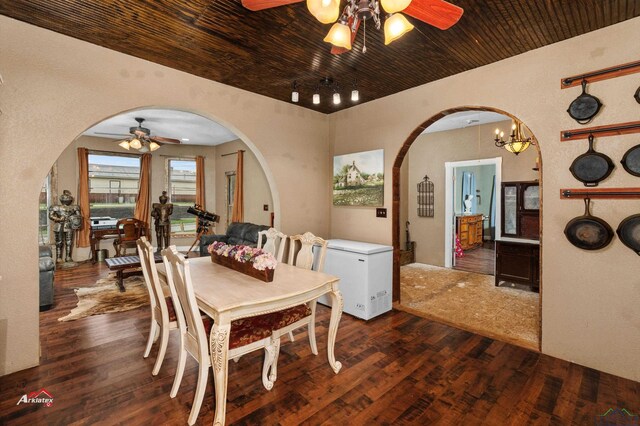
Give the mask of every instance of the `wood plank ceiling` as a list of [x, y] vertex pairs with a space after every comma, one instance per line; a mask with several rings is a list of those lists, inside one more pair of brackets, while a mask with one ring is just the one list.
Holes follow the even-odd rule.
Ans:
[[[322, 41], [330, 27], [315, 20], [307, 10], [304, 2], [253, 13], [242, 7], [239, 0], [138, 0], [17, 0], [0, 2], [0, 14], [114, 50], [279, 100], [290, 102], [291, 86], [294, 79], [300, 84], [300, 106], [328, 113], [354, 106], [347, 97], [356, 78], [362, 103], [392, 94], [629, 19], [640, 16], [640, 0], [448, 0], [466, 10], [461, 20], [449, 30], [442, 31], [411, 18], [416, 29], [388, 46], [384, 46], [383, 32], [370, 25], [366, 33], [367, 54], [362, 54], [363, 34], [360, 30], [352, 51], [341, 55], [330, 55], [328, 45]], [[311, 98], [319, 79], [331, 76], [340, 84], [343, 102], [336, 106], [330, 102], [328, 90], [321, 91], [323, 98], [320, 105], [313, 105]]]

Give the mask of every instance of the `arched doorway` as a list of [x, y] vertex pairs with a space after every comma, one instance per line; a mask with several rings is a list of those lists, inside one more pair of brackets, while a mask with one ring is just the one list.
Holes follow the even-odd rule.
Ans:
[[[395, 159], [392, 169], [392, 241], [394, 249], [393, 276], [393, 298], [395, 303], [401, 303], [400, 277], [401, 225], [401, 202], [402, 186], [406, 184], [401, 182], [401, 168], [410, 148], [416, 139], [428, 128], [439, 120], [452, 114], [472, 111], [489, 112], [500, 114], [513, 120], [520, 122], [514, 115], [496, 108], [480, 106], [464, 106], [445, 110], [431, 117], [415, 129], [406, 139], [399, 151]], [[537, 174], [537, 180], [542, 183], [540, 146], [532, 134], [535, 144], [538, 158], [540, 162]], [[538, 311], [541, 315], [541, 305], [538, 301]], [[542, 216], [540, 215], [539, 223], [541, 224], [542, 220]], [[538, 338], [538, 348], [541, 340], [542, 339]], [[542, 240], [542, 233], [540, 236], [540, 243]]]

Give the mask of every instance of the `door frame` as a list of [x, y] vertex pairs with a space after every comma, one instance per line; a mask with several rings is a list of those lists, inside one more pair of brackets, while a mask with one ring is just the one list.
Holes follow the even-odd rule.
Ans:
[[456, 168], [473, 166], [492, 165], [495, 167], [495, 192], [496, 196], [495, 227], [495, 235], [500, 235], [501, 229], [501, 198], [497, 194], [497, 190], [501, 187], [502, 157], [494, 157], [485, 159], [445, 162], [445, 228], [444, 251], [444, 263], [445, 267], [449, 268], [453, 267], [454, 249], [453, 237], [455, 234], [455, 217], [454, 206], [455, 184], [454, 180]]

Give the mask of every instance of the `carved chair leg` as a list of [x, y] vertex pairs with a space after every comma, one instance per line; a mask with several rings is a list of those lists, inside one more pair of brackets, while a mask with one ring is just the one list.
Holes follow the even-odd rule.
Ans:
[[151, 325], [147, 343], [144, 354], [143, 353], [143, 358], [147, 358], [149, 356], [151, 348], [153, 344], [157, 338], [157, 327], [158, 327], [157, 323], [154, 318], [151, 318]]
[[179, 389], [184, 372], [186, 363], [187, 356], [187, 352], [185, 348], [185, 337], [182, 332], [180, 335], [180, 351], [178, 360], [178, 364], [175, 375], [174, 380], [170, 394], [170, 397], [173, 398], [176, 396]]
[[157, 375], [160, 369], [164, 359], [168, 343], [169, 331], [168, 327], [160, 325], [161, 330], [160, 345], [158, 354], [154, 368], [151, 375]]
[[188, 424], [191, 425], [195, 424], [203, 401], [208, 377], [208, 373], [209, 367], [205, 360], [199, 360], [199, 371], [197, 384], [192, 407], [188, 420]]

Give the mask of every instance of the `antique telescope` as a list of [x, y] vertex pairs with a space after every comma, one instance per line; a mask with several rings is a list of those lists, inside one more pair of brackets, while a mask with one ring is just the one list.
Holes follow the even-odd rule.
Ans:
[[191, 252], [193, 248], [200, 240], [202, 235], [206, 234], [208, 232], [212, 222], [215, 223], [219, 222], [220, 216], [205, 210], [198, 204], [194, 204], [194, 206], [188, 208], [187, 212], [196, 216], [199, 218], [197, 230], [197, 235], [195, 240], [189, 249], [187, 253]]

